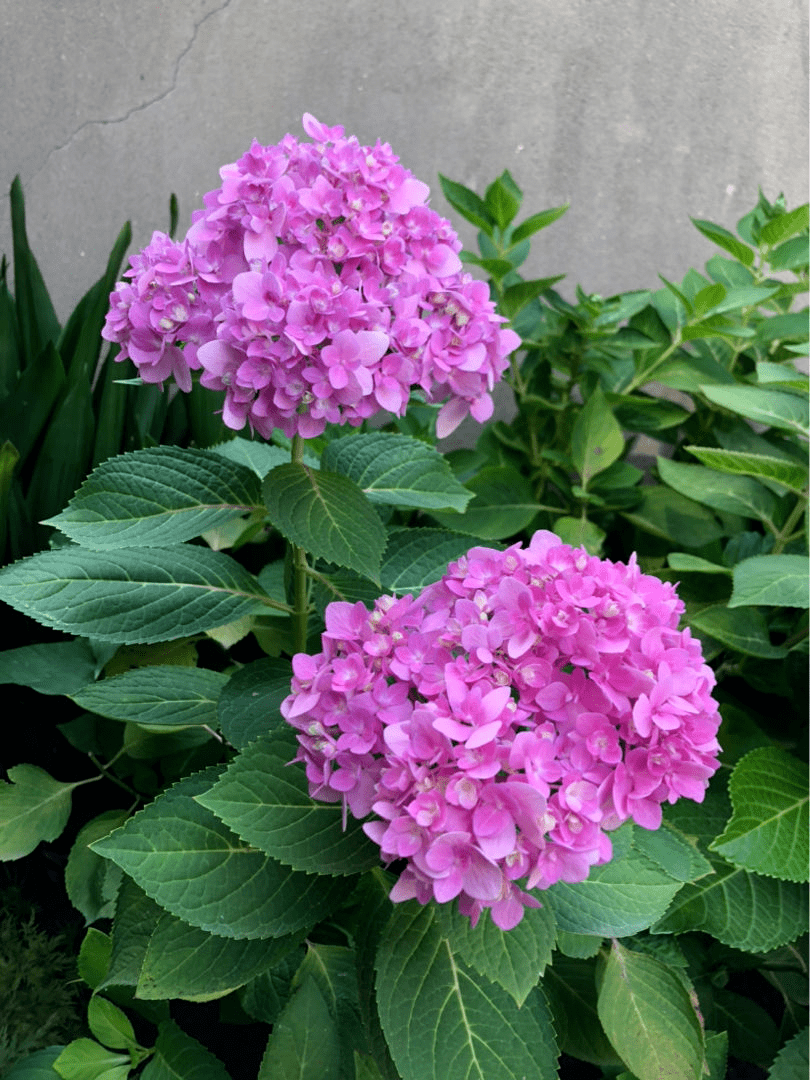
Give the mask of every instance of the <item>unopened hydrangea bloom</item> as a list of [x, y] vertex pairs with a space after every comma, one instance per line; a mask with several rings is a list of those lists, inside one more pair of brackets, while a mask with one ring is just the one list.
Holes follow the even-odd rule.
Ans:
[[334, 603], [327, 607], [321, 654], [294, 657], [292, 691], [281, 712], [295, 729], [313, 798], [341, 802], [357, 818], [381, 850], [384, 861], [407, 860], [390, 898], [447, 901], [458, 898], [460, 910], [476, 921], [486, 908], [501, 929], [511, 929], [538, 900], [528, 890], [585, 880], [591, 867], [611, 859], [610, 831], [629, 819], [650, 830], [660, 826], [662, 805], [684, 796], [700, 802], [717, 765], [719, 712], [711, 693], [715, 679], [689, 629], [677, 629], [683, 606], [672, 585], [640, 572], [633, 556], [627, 565], [603, 560], [562, 543], [554, 534], [540, 530], [525, 549], [519, 543], [502, 552], [478, 546], [449, 567], [446, 575], [415, 598], [381, 597], [370, 613], [362, 604]]
[[368, 147], [305, 114], [304, 127], [313, 143], [300, 143], [290, 135], [268, 148], [257, 143], [237, 162], [221, 169], [222, 186], [206, 195], [182, 244], [157, 232], [113, 293], [103, 336], [122, 345], [118, 359], [131, 358], [145, 381], [161, 383], [172, 376], [183, 390], [191, 389], [191, 370], [203, 367], [202, 385], [225, 392], [223, 421], [234, 430], [249, 425], [266, 438], [276, 428], [311, 439], [329, 422], [356, 426], [380, 410], [404, 414], [412, 389], [419, 387], [430, 401], [445, 401], [436, 424], [440, 438], [449, 434], [468, 413], [481, 423], [492, 415], [491, 391], [520, 340], [494, 311], [487, 286], [461, 270], [459, 241], [449, 222], [426, 205], [429, 189], [400, 164], [387, 143]]

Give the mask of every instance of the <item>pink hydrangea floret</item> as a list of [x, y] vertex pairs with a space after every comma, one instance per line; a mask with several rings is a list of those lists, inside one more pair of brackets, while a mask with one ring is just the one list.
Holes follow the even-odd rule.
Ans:
[[482, 423], [493, 414], [491, 392], [520, 341], [496, 313], [486, 285], [462, 271], [459, 240], [448, 221], [426, 205], [429, 189], [400, 164], [387, 143], [366, 146], [306, 114], [303, 127], [314, 142], [302, 144], [289, 134], [277, 145], [263, 147], [257, 141], [239, 161], [220, 170], [223, 186], [207, 194], [182, 244], [156, 231], [148, 248], [130, 260], [131, 268], [113, 293], [103, 336], [121, 346], [117, 359], [131, 358], [144, 381], [159, 383], [172, 377], [183, 390], [191, 389], [191, 370], [202, 368], [201, 385], [224, 392], [223, 421], [234, 430], [249, 425], [265, 438], [277, 427], [288, 436], [316, 437], [328, 423], [357, 425], [380, 410], [402, 415], [415, 388], [430, 402], [445, 401], [437, 419], [437, 435], [446, 436], [469, 414]]
[[292, 691], [281, 706], [282, 715], [295, 728], [312, 798], [342, 803], [379, 847], [384, 861], [406, 860], [391, 900], [452, 901], [475, 923], [485, 909], [504, 931], [516, 926], [526, 908], [540, 905], [532, 890], [585, 880], [591, 867], [611, 860], [610, 832], [629, 819], [648, 830], [660, 827], [663, 805], [684, 797], [700, 802], [718, 763], [718, 706], [711, 693], [716, 680], [690, 630], [677, 628], [684, 608], [673, 585], [641, 572], [633, 555], [627, 564], [609, 562], [562, 543], [552, 532], [538, 531], [525, 549], [519, 543], [501, 551], [477, 546], [449, 567], [444, 577], [414, 597], [381, 597], [370, 613], [363, 604], [333, 603], [327, 607], [321, 654], [294, 657]]

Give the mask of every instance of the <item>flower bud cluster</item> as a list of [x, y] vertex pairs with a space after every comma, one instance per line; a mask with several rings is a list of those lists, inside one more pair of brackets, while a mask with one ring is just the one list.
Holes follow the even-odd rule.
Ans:
[[633, 556], [628, 564], [614, 563], [571, 548], [549, 532], [539, 531], [525, 549], [519, 543], [502, 552], [478, 546], [450, 566], [441, 581], [427, 587], [417, 598], [380, 597], [371, 613], [362, 604], [334, 603], [327, 607], [321, 654], [294, 657], [292, 691], [281, 712], [298, 733], [299, 751], [314, 799], [342, 803], [363, 825], [386, 861], [407, 860], [390, 898], [445, 902], [458, 898], [460, 911], [476, 922], [486, 908], [501, 929], [511, 929], [538, 900], [528, 890], [585, 880], [592, 865], [608, 862], [613, 852], [608, 833], [630, 818], [648, 830], [660, 826], [662, 804], [684, 796], [700, 802], [717, 765], [719, 713], [711, 693], [715, 679], [689, 629], [677, 629], [683, 606], [672, 585], [640, 572]]
[[413, 388], [420, 388], [429, 402], [446, 400], [436, 422], [439, 438], [448, 435], [469, 412], [480, 423], [492, 416], [491, 392], [520, 339], [502, 327], [486, 286], [461, 270], [460, 243], [450, 224], [426, 205], [429, 189], [400, 164], [387, 143], [368, 147], [305, 114], [303, 126], [314, 142], [301, 144], [289, 134], [277, 145], [265, 147], [256, 142], [238, 162], [221, 168], [222, 187], [207, 194], [182, 244], [156, 232], [145, 251], [131, 259], [130, 283], [120, 283], [113, 294], [103, 336], [122, 345], [118, 359], [131, 358], [145, 381], [160, 382], [172, 376], [184, 391], [191, 387], [190, 370], [203, 367], [202, 385], [225, 392], [224, 422], [236, 430], [248, 423], [265, 438], [276, 428], [308, 438], [321, 434], [327, 422], [355, 426], [382, 409], [402, 416]]

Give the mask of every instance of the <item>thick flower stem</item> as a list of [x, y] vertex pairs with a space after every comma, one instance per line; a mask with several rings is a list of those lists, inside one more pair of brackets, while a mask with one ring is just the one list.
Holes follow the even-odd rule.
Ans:
[[[308, 587], [308, 567], [305, 549], [291, 544], [291, 552], [293, 567], [293, 609], [291, 617], [294, 654], [306, 651], [309, 606]], [[293, 464], [301, 464], [303, 460], [304, 441], [299, 435], [295, 435], [292, 442], [291, 460]]]

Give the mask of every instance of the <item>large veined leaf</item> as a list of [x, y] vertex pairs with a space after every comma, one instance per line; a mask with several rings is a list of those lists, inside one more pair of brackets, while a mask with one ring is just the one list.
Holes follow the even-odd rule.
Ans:
[[313, 469], [305, 465], [292, 463], [274, 468], [265, 477], [262, 490], [271, 522], [291, 542], [315, 556], [348, 568], [375, 580], [379, 580], [379, 568], [386, 542], [385, 529], [377, 512], [357, 485], [345, 476]]
[[776, 500], [770, 491], [751, 477], [718, 472], [700, 465], [692, 465], [657, 457], [658, 469], [663, 481], [685, 496], [713, 509], [773, 523], [776, 506]]
[[231, 744], [241, 750], [260, 736], [280, 727], [286, 728], [286, 723], [280, 716], [279, 705], [290, 694], [292, 673], [289, 661], [270, 658], [264, 658], [246, 665], [232, 675], [223, 689], [218, 702], [218, 713], [220, 729]]
[[188, 540], [239, 515], [262, 509], [260, 481], [252, 470], [207, 450], [162, 446], [147, 448], [115, 457], [99, 465], [84, 482], [63, 511], [48, 521], [79, 544], [97, 549], [139, 546], [161, 546]]
[[41, 841], [52, 841], [62, 833], [70, 814], [72, 791], [81, 783], [61, 783], [37, 766], [29, 764], [19, 764], [8, 769], [9, 783], [0, 782], [0, 860], [16, 860], [30, 854]]
[[664, 1075], [670, 1080], [700, 1080], [705, 1058], [704, 1032], [693, 1001], [678, 974], [654, 957], [626, 949], [614, 941], [606, 963], [598, 1000], [598, 1014], [605, 1031], [618, 1053], [639, 1080], [660, 1080]]
[[447, 511], [431, 511], [431, 515], [447, 529], [488, 540], [497, 540], [512, 536], [527, 527], [535, 517], [538, 511], [531, 484], [513, 466], [486, 466], [467, 482], [466, 487], [475, 495], [464, 514]]
[[197, 725], [217, 726], [217, 706], [220, 693], [228, 681], [228, 675], [205, 669], [165, 665], [139, 668], [93, 683], [70, 695], [81, 707], [99, 715], [116, 720], [133, 722], [141, 725], [177, 727]]
[[382, 564], [380, 579], [384, 588], [399, 595], [417, 594], [426, 586], [438, 580], [446, 573], [448, 565], [466, 553], [474, 543], [470, 536], [440, 529], [424, 528], [399, 528], [390, 530], [388, 548]]
[[89, 845], [123, 824], [128, 816], [127, 810], [111, 810], [103, 813], [85, 824], [78, 834], [69, 856], [65, 871], [65, 887], [71, 902], [84, 916], [87, 925], [103, 918], [110, 918], [114, 915], [116, 898], [123, 875], [119, 867], [90, 850]]
[[739, 451], [697, 446], [686, 446], [687, 450], [701, 461], [703, 465], [727, 474], [743, 474], [778, 483], [797, 493], [802, 493], [808, 484], [808, 467], [800, 462], [773, 456]]
[[278, 938], [259, 940], [233, 939], [207, 933], [165, 912], [160, 918], [149, 940], [140, 970], [136, 994], [141, 999], [176, 999], [204, 1001], [221, 997], [275, 965], [303, 939], [304, 930]]
[[451, 950], [471, 967], [506, 990], [519, 1006], [523, 1004], [551, 961], [556, 929], [553, 912], [548, 905], [536, 909], [526, 908], [521, 922], [510, 931], [503, 931], [494, 924], [490, 918], [483, 918], [473, 930], [468, 918], [459, 914], [455, 906], [443, 905], [439, 910], [442, 928], [450, 943]]
[[171, 548], [126, 549], [118, 552], [100, 552], [73, 546], [46, 552], [19, 561], [0, 571], [0, 599], [45, 625], [73, 634], [128, 644], [152, 643], [195, 634], [263, 611], [265, 594], [254, 577], [229, 556], [200, 547], [179, 545]]
[[340, 1071], [341, 1076], [354, 1077], [352, 1065], [355, 1051], [368, 1052], [370, 1047], [361, 1021], [359, 1009], [356, 954], [353, 948], [308, 942], [306, 955], [293, 980], [293, 988], [311, 978], [317, 986], [327, 1006], [331, 1018], [336, 1024], [339, 1039]]
[[379, 432], [348, 436], [331, 442], [323, 452], [321, 463], [323, 469], [343, 475], [354, 481], [371, 502], [422, 509], [451, 509], [463, 512], [472, 497], [471, 492], [456, 480], [446, 459], [434, 449], [421, 441], [404, 435]]
[[113, 926], [109, 962], [96, 988], [122, 985], [136, 987], [152, 933], [165, 911], [137, 885], [131, 877], [124, 875], [119, 889]]
[[803, 608], [810, 606], [810, 564], [805, 556], [789, 554], [771, 554], [744, 559], [733, 567], [733, 590], [728, 606], [732, 608], [743, 606], [779, 606]]
[[724, 831], [710, 846], [734, 865], [761, 874], [789, 881], [802, 882], [808, 880], [808, 862], [810, 855], [808, 840], [808, 770], [806, 764], [776, 747], [764, 747], [753, 750], [738, 762], [729, 781], [729, 792], [734, 812]]
[[335, 875], [354, 874], [374, 867], [380, 860], [379, 848], [365, 836], [359, 823], [353, 819], [344, 826], [342, 804], [320, 802], [310, 798], [305, 770], [300, 763], [289, 764], [297, 749], [291, 731], [286, 739], [278, 735], [261, 738], [242, 751], [212, 788], [197, 797], [197, 801], [214, 813], [241, 837], [260, 850], [296, 870]]
[[244, 842], [194, 797], [208, 791], [220, 771], [214, 766], [179, 782], [116, 831], [94, 844], [92, 849], [117, 863], [155, 901], [182, 920], [211, 933], [233, 938], [256, 938], [279, 937], [315, 923], [329, 911], [342, 893], [340, 885], [318, 876], [294, 872]]
[[550, 1014], [541, 989], [533, 990], [521, 1009], [497, 984], [485, 982], [454, 953], [433, 907], [410, 902], [396, 906], [383, 933], [377, 956], [377, 990], [379, 1014], [395, 1064], [404, 1080], [447, 1080], [448, 1076], [476, 1080], [519, 1080], [528, 1076], [548, 1080], [556, 1077], [557, 1050]]
[[593, 477], [606, 469], [622, 455], [624, 442], [619, 425], [601, 390], [597, 389], [588, 398], [578, 416], [572, 434], [572, 459], [582, 481], [582, 485], [585, 489]]
[[[622, 1065], [621, 1060], [605, 1034], [597, 1013], [597, 984], [596, 971], [597, 961], [593, 959], [574, 959], [557, 954], [551, 967], [547, 970], [543, 983], [552, 1011], [560, 1048], [571, 1056], [596, 1065]], [[597, 939], [600, 948], [602, 939]]]
[[601, 936], [628, 936], [647, 928], [662, 915], [682, 885], [656, 863], [627, 843], [633, 832], [627, 826], [613, 835], [614, 858], [604, 865], [592, 867], [588, 879], [576, 884], [558, 882], [543, 893], [543, 901], [552, 907], [559, 927], [569, 932]]
[[153, 1054], [141, 1074], [141, 1080], [229, 1080], [228, 1072], [217, 1057], [196, 1040], [189, 1036], [173, 1020], [165, 1020], [160, 1023]]
[[633, 509], [622, 514], [630, 523], [654, 535], [687, 548], [704, 547], [723, 536], [723, 530], [713, 513], [701, 504], [664, 485], [643, 488], [642, 501]]
[[[262, 479], [274, 467], [290, 462], [290, 451], [258, 439], [252, 440], [238, 436], [223, 443], [210, 447], [211, 451], [234, 462], [249, 467]], [[317, 467], [317, 457], [310, 462]]]
[[714, 605], [689, 614], [688, 619], [689, 625], [701, 633], [708, 635], [725, 645], [744, 654], [767, 659], [780, 659], [787, 655], [788, 650], [781, 646], [776, 646], [771, 643], [767, 623], [761, 612], [757, 610], [747, 611], [722, 605]]
[[768, 1080], [804, 1080], [808, 1072], [808, 1029], [806, 1028], [791, 1039], [776, 1056], [768, 1076]]
[[684, 885], [665, 914], [652, 928], [654, 933], [679, 933], [696, 930], [708, 933], [724, 944], [744, 951], [765, 952], [793, 941], [808, 928], [806, 888], [794, 883], [781, 881], [751, 873], [716, 857], [711, 859], [715, 873], [696, 882]]
[[804, 435], [808, 435], [808, 402], [795, 395], [777, 390], [767, 390], [754, 387], [705, 385], [700, 388], [706, 397], [715, 404], [757, 422], [780, 429], [799, 433]]
[[121, 1054], [107, 1049], [91, 1039], [79, 1038], [71, 1042], [63, 1049], [53, 1065], [55, 1073], [64, 1078], [87, 1077], [93, 1080], [102, 1077], [106, 1080], [126, 1080], [131, 1068], [131, 1058], [129, 1054]]
[[336, 1020], [332, 1015], [314, 976], [310, 973], [307, 977], [303, 977], [272, 1028], [257, 1080], [274, 1080], [278, 1077], [294, 1077], [298, 1080], [340, 1080], [340, 1037]]
[[0, 652], [0, 683], [11, 683], [30, 687], [39, 693], [49, 695], [68, 694], [83, 687], [94, 678], [96, 662], [92, 648], [87, 640], [78, 639], [71, 641], [39, 643]]

